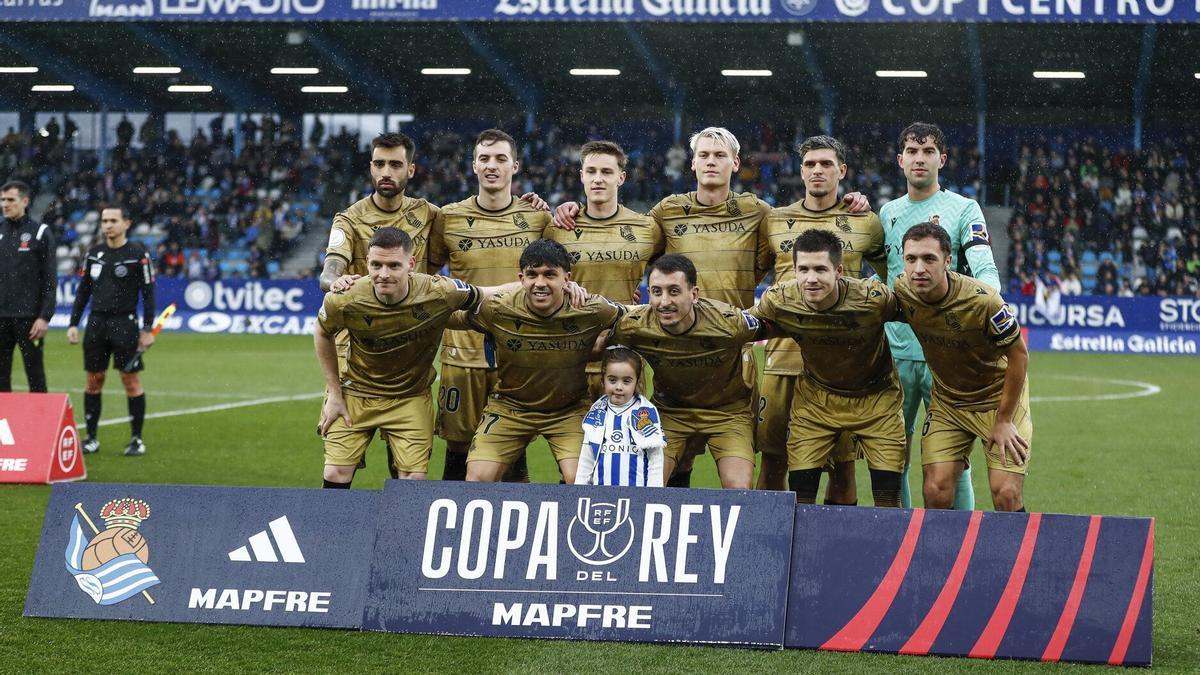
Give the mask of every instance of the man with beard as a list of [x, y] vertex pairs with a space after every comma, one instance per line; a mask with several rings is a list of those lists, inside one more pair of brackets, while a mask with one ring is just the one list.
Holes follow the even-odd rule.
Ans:
[[[411, 254], [415, 261], [414, 273], [436, 273], [440, 265], [430, 268], [428, 248], [431, 228], [441, 209], [422, 198], [406, 196], [405, 191], [408, 183], [415, 173], [415, 143], [410, 137], [397, 131], [379, 134], [371, 143], [370, 173], [373, 192], [336, 215], [331, 229], [324, 268], [319, 280], [322, 290], [338, 293], [346, 292], [357, 279], [368, 274], [366, 258], [370, 240], [376, 231], [385, 227], [395, 227], [405, 232], [411, 240]], [[350, 337], [344, 331], [336, 336], [339, 372], [345, 372]], [[526, 194], [521, 199], [543, 209], [546, 205], [534, 194]], [[390, 467], [393, 477], [399, 475], [395, 468]]]

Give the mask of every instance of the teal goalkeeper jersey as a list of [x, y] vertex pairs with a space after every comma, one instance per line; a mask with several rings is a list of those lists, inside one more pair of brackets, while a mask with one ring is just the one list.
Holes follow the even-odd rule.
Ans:
[[[878, 213], [884, 230], [888, 265], [886, 281], [889, 287], [894, 287], [896, 277], [904, 273], [902, 242], [904, 234], [914, 225], [928, 221], [939, 225], [947, 230], [952, 244], [951, 270], [964, 272], [1000, 291], [1000, 283], [982, 210], [977, 202], [943, 188], [930, 198], [920, 201], [911, 201], [907, 194], [884, 205]], [[924, 354], [910, 327], [906, 323], [890, 322], [885, 328], [894, 358], [920, 361], [924, 361]]]

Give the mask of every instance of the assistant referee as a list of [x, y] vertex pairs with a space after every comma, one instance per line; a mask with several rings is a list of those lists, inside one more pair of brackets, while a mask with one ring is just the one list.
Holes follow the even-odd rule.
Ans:
[[[142, 243], [128, 240], [127, 234], [130, 224], [128, 213], [122, 206], [102, 209], [100, 223], [104, 241], [91, 247], [81, 270], [81, 279], [71, 314], [67, 337], [71, 345], [79, 342], [78, 325], [90, 298], [92, 306], [84, 339], [84, 364], [87, 375], [84, 404], [87, 438], [83, 445], [83, 453], [95, 453], [101, 449], [96, 435], [102, 404], [101, 394], [110, 360], [119, 369], [128, 400], [132, 437], [124, 452], [125, 456], [141, 456], [147, 449], [141, 438], [146, 406], [145, 396], [139, 374], [144, 367], [141, 354], [155, 342], [151, 329], [155, 314], [153, 266], [148, 251]], [[142, 299], [143, 310], [140, 334], [137, 317], [139, 293]]]

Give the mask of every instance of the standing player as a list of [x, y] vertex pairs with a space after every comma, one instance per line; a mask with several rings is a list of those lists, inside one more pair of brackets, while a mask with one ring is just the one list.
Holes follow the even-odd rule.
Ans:
[[924, 467], [924, 500], [928, 508], [951, 508], [959, 475], [968, 467], [970, 454], [976, 438], [983, 440], [994, 507], [997, 511], [1024, 511], [1023, 486], [1032, 437], [1027, 378], [1028, 354], [1015, 316], [996, 290], [978, 280], [951, 271], [952, 241], [944, 229], [928, 221], [911, 227], [903, 237], [904, 272], [895, 282], [895, 293], [928, 361], [934, 382], [931, 400], [922, 432], [922, 459]]
[[[704, 297], [738, 307], [753, 306], [755, 288], [771, 266], [769, 245], [763, 225], [771, 207], [751, 193], [732, 193], [732, 175], [740, 168], [740, 144], [735, 136], [724, 127], [708, 127], [694, 134], [688, 141], [693, 155], [691, 166], [697, 178], [696, 191], [666, 197], [648, 213], [662, 231], [666, 253], [687, 255], [698, 269], [697, 285]], [[568, 229], [574, 227], [579, 204], [569, 202], [559, 206], [556, 212], [556, 224]], [[743, 361], [743, 376], [749, 386], [754, 387], [757, 377], [752, 349], [747, 348]], [[670, 480], [671, 486], [690, 486], [690, 459], [683, 457], [683, 464]], [[862, 195], [853, 194], [846, 197], [856, 212], [868, 208]], [[691, 447], [688, 454], [703, 453], [703, 447]]]
[[54, 313], [56, 293], [56, 247], [53, 233], [47, 225], [36, 223], [27, 213], [30, 200], [30, 187], [23, 182], [10, 181], [0, 186], [0, 206], [3, 216], [0, 220], [0, 392], [10, 392], [14, 348], [20, 348], [30, 392], [47, 392], [43, 353], [44, 338]]
[[[999, 291], [1000, 285], [983, 214], [977, 202], [942, 188], [937, 175], [947, 160], [945, 136], [936, 125], [915, 122], [905, 128], [899, 135], [897, 160], [906, 178], [907, 194], [882, 206], [880, 216], [885, 232], [888, 260], [886, 280], [891, 286], [905, 268], [901, 243], [908, 228], [928, 220], [948, 231], [952, 243], [951, 262], [961, 272], [972, 276]], [[919, 406], [922, 402], [929, 409], [932, 382], [922, 349], [909, 326], [901, 323], [893, 323], [888, 326], [888, 337], [904, 389], [906, 429], [910, 448]], [[974, 494], [969, 469], [962, 473], [955, 492], [954, 509], [973, 510]], [[902, 502], [905, 507], [912, 507], [906, 463], [902, 486]]]
[[[78, 324], [90, 299], [92, 306], [84, 339], [84, 364], [87, 374], [84, 403], [87, 436], [81, 450], [88, 454], [100, 451], [97, 431], [102, 409], [102, 392], [110, 359], [118, 370], [127, 395], [127, 407], [131, 420], [131, 439], [124, 452], [127, 457], [145, 455], [146, 447], [141, 437], [146, 409], [145, 395], [139, 373], [144, 367], [144, 359], [139, 359], [127, 373], [126, 367], [137, 354], [145, 351], [156, 341], [151, 330], [155, 315], [154, 274], [150, 256], [143, 243], [129, 240], [127, 234], [131, 223], [124, 207], [108, 207], [101, 211], [100, 227], [105, 241], [92, 246], [87, 253], [70, 318], [67, 339], [73, 345], [79, 342]], [[142, 319], [140, 332], [136, 315], [140, 295], [142, 302]]]
[[319, 280], [322, 291], [342, 292], [360, 276], [366, 275], [368, 244], [375, 231], [385, 226], [402, 229], [411, 238], [416, 272], [426, 274], [427, 247], [430, 226], [438, 213], [438, 208], [423, 199], [405, 195], [407, 184], [415, 172], [415, 142], [404, 133], [382, 133], [371, 141], [370, 175], [373, 192], [335, 215], [330, 233], [324, 268]]
[[864, 281], [843, 277], [843, 240], [830, 231], [810, 228], [795, 239], [793, 280], [770, 287], [750, 312], [801, 347], [805, 373], [797, 382], [787, 441], [790, 486], [800, 503], [815, 503], [821, 471], [833, 455], [838, 439], [851, 432], [868, 460], [875, 506], [899, 507], [900, 479], [904, 453], [902, 395], [884, 332], [885, 323], [901, 317], [892, 292], [880, 281]]
[[[586, 206], [577, 216], [575, 229], [547, 228], [543, 237], [559, 242], [566, 248], [572, 260], [572, 280], [594, 293], [622, 303], [640, 304], [639, 287], [648, 262], [663, 251], [663, 239], [660, 228], [653, 219], [629, 209], [618, 202], [618, 190], [625, 180], [626, 155], [618, 144], [606, 141], [590, 141], [581, 147], [581, 180], [587, 196]], [[589, 398], [594, 400], [602, 394], [600, 378], [601, 365], [598, 361], [588, 363]]]
[[[432, 446], [433, 431], [431, 386], [435, 376], [433, 360], [444, 329], [454, 311], [477, 309], [482, 291], [461, 281], [411, 272], [416, 265], [411, 238], [401, 228], [385, 227], [376, 231], [370, 240], [367, 255], [369, 278], [358, 279], [344, 294], [327, 293], [314, 332], [315, 348], [328, 391], [317, 431], [325, 440], [324, 488], [349, 488], [359, 462], [376, 431], [382, 434], [391, 455], [389, 463], [395, 470], [397, 478], [424, 479]], [[333, 336], [345, 333], [351, 341], [347, 366], [339, 369]]]
[[[415, 172], [415, 142], [404, 133], [383, 133], [372, 139], [369, 171], [373, 192], [334, 216], [329, 238], [324, 268], [318, 282], [323, 291], [344, 292], [359, 278], [368, 274], [366, 259], [370, 241], [375, 231], [385, 227], [399, 228], [410, 236], [417, 273], [426, 273], [427, 247], [430, 227], [439, 209], [425, 200], [405, 195], [407, 184]], [[345, 371], [349, 338], [347, 334], [338, 334], [335, 338], [340, 373]], [[398, 472], [394, 466], [389, 466], [392, 477], [398, 477]], [[365, 467], [365, 454], [360, 468]]]
[[[793, 245], [798, 234], [812, 228], [831, 232], [842, 241], [841, 263], [846, 277], [861, 278], [864, 258], [878, 269], [885, 269], [886, 261], [883, 232], [878, 216], [870, 210], [854, 213], [838, 196], [839, 183], [847, 174], [846, 149], [841, 142], [829, 136], [814, 136], [803, 141], [797, 148], [805, 190], [804, 198], [788, 206], [771, 209], [766, 227], [770, 250], [774, 259], [775, 284], [786, 283], [794, 278]], [[805, 370], [800, 347], [791, 338], [776, 338], [768, 341], [765, 349], [766, 361], [757, 407], [755, 445], [762, 459], [757, 488], [783, 490], [788, 471], [787, 432], [796, 387]], [[825, 503], [851, 505], [857, 502], [854, 472], [855, 446], [848, 434], [837, 445]]]
[[558, 242], [537, 239], [523, 250], [519, 262], [521, 290], [498, 294], [481, 305], [477, 313], [465, 315], [465, 324], [486, 335], [486, 352], [498, 375], [493, 395], [484, 408], [468, 454], [467, 481], [497, 482], [503, 477], [510, 464], [523, 454], [528, 443], [541, 434], [547, 440], [565, 483], [575, 483], [578, 458], [583, 440], [582, 423], [589, 409], [585, 368], [598, 337], [622, 315], [623, 309], [600, 296], [590, 296], [579, 308], [568, 304], [564, 290], [570, 280], [571, 258]]
[[654, 369], [653, 403], [658, 407], [667, 441], [664, 476], [668, 476], [694, 448], [709, 448], [716, 463], [723, 488], [750, 489], [753, 481], [754, 462], [752, 405], [753, 381], [743, 377], [744, 345], [766, 333], [759, 321], [746, 312], [723, 302], [700, 297], [695, 266], [687, 256], [667, 253], [651, 264], [648, 284], [650, 303], [631, 309], [608, 337], [608, 343], [626, 345], [638, 352]]
[[[549, 213], [515, 198], [512, 193], [512, 180], [520, 168], [515, 140], [502, 130], [490, 129], [480, 133], [473, 146], [473, 169], [478, 181], [478, 195], [444, 207], [432, 226], [429, 245], [429, 260], [436, 269], [449, 262], [451, 276], [478, 286], [502, 284], [511, 280], [513, 269], [521, 269], [519, 262], [527, 245], [540, 238], [549, 220]], [[441, 380], [438, 398], [437, 432], [447, 443], [443, 480], [464, 480], [467, 470], [467, 454], [491, 392], [496, 385], [498, 375], [486, 358], [483, 335], [465, 330], [446, 330], [441, 353]], [[521, 455], [508, 461], [515, 462], [513, 480], [528, 481], [528, 472]]]

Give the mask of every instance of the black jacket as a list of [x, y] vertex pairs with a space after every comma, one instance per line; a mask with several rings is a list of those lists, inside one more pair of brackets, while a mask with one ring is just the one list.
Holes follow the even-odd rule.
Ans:
[[38, 224], [27, 215], [21, 219], [14, 221], [0, 217], [0, 318], [42, 318], [48, 321], [53, 317], [56, 301], [57, 275], [56, 242], [50, 227], [44, 224]]

